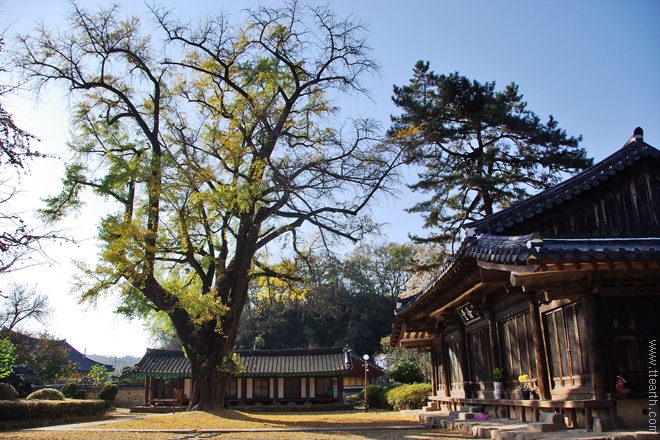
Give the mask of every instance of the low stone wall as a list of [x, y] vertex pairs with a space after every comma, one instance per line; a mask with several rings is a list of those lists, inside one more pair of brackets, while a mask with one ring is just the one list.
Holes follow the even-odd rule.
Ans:
[[136, 406], [143, 405], [144, 401], [144, 386], [138, 388], [136, 387], [126, 388], [120, 387], [117, 395], [112, 406], [124, 408], [128, 408]]

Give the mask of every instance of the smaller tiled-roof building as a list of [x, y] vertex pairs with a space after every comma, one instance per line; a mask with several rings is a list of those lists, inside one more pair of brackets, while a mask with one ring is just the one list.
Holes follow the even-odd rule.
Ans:
[[[346, 347], [273, 350], [236, 350], [240, 359], [241, 371], [230, 380], [228, 399], [231, 404], [308, 403], [342, 403], [345, 388], [364, 384], [364, 361]], [[182, 351], [176, 350], [148, 349], [145, 355], [132, 370], [133, 374], [145, 378], [145, 404], [155, 404], [171, 400], [176, 390], [183, 390], [183, 402], [188, 402], [191, 392], [191, 376], [190, 363]], [[371, 362], [366, 376], [370, 378], [382, 375], [384, 371]]]
[[6, 377], [0, 379], [0, 382], [11, 384], [19, 394], [19, 397], [25, 397], [30, 394], [33, 385], [39, 381], [39, 373], [34, 370], [27, 365], [14, 365], [12, 368], [12, 372]]
[[105, 364], [91, 359], [76, 349], [67, 342], [65, 338], [57, 341], [61, 348], [67, 352], [67, 357], [72, 364], [74, 364], [77, 372], [83, 375], [89, 374], [94, 366], [104, 366], [108, 372], [114, 372], [114, 366], [110, 364]]
[[35, 351], [41, 349], [43, 343], [55, 343], [60, 349], [66, 353], [67, 358], [75, 368], [77, 375], [84, 376], [88, 374], [94, 366], [99, 365], [104, 366], [108, 372], [114, 372], [114, 366], [110, 364], [106, 364], [94, 360], [88, 357], [69, 344], [66, 339], [53, 340], [37, 338], [26, 334], [3, 328], [0, 333], [4, 337], [8, 337], [13, 344], [23, 350]]

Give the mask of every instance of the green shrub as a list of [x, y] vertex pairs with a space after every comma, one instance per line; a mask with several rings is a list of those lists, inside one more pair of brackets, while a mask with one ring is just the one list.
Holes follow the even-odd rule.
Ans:
[[105, 411], [105, 403], [100, 400], [88, 400], [84, 401], [76, 400], [53, 401], [37, 400], [17, 400], [15, 401], [0, 401], [0, 428], [6, 425], [18, 422], [27, 423], [34, 421], [48, 421], [73, 418], [83, 418], [101, 416]]
[[387, 394], [386, 398], [389, 405], [396, 409], [420, 409], [425, 404], [432, 392], [432, 388], [431, 384], [414, 384], [410, 385], [404, 385], [390, 390]]
[[13, 400], [17, 398], [18, 397], [18, 393], [13, 386], [7, 383], [0, 383], [0, 400]]
[[364, 402], [363, 394], [364, 394], [362, 391], [362, 400], [360, 400], [360, 394], [348, 394], [346, 397], [346, 403], [351, 405], [354, 407], [359, 405], [359, 404]]
[[64, 400], [64, 395], [59, 391], [55, 389], [49, 388], [45, 388], [32, 393], [25, 399], [29, 400]]
[[79, 389], [77, 389], [73, 397], [75, 399], [83, 400], [87, 398], [87, 393], [85, 390]]
[[[368, 404], [369, 408], [389, 409], [388, 403], [386, 397], [387, 388], [376, 385], [370, 385], [367, 387], [368, 399]], [[360, 393], [359, 398], [361, 403], [364, 403], [364, 389]]]
[[73, 399], [78, 390], [78, 387], [76, 383], [71, 382], [64, 385], [61, 390], [62, 394], [67, 398]]
[[386, 376], [393, 381], [406, 384], [420, 383], [424, 381], [424, 374], [421, 367], [415, 362], [411, 360], [401, 360], [395, 364], [388, 370], [386, 372]]
[[116, 396], [118, 392], [118, 388], [116, 384], [106, 383], [101, 390], [98, 397], [106, 402], [106, 407], [110, 407]]

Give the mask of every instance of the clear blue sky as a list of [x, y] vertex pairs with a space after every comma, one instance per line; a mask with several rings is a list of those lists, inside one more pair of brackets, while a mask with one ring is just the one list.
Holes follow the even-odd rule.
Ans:
[[[330, 5], [342, 16], [352, 14], [369, 25], [374, 56], [382, 65], [381, 76], [367, 82], [373, 99], [349, 97], [344, 101], [343, 110], [348, 115], [368, 116], [378, 120], [387, 128], [390, 115], [398, 112], [391, 102], [392, 84], [403, 85], [408, 81], [416, 60], [427, 60], [436, 73], [458, 72], [479, 82], [496, 81], [499, 89], [512, 81], [517, 83], [530, 108], [545, 120], [551, 113], [570, 135], [584, 135], [582, 146], [598, 161], [622, 146], [638, 125], [644, 129], [646, 142], [660, 148], [660, 0], [596, 1], [574, 0], [507, 1], [391, 0], [331, 0]], [[73, 257], [94, 261], [96, 251], [90, 239], [76, 246], [62, 246], [52, 252], [57, 264], [3, 276], [2, 285], [10, 281], [35, 283], [50, 294], [57, 312], [49, 329], [58, 337], [65, 338], [79, 350], [107, 355], [143, 354], [148, 343], [139, 323], [129, 323], [111, 316], [112, 300], [103, 301], [99, 310], [85, 312], [70, 293], [69, 281], [74, 272], [68, 260]], [[47, 152], [65, 155], [67, 102], [53, 89], [36, 108], [32, 101], [13, 100], [11, 109], [24, 126], [41, 138], [38, 148]], [[66, 9], [65, 1], [11, 0], [0, 6], [0, 24], [25, 32], [37, 18], [57, 27]], [[392, 241], [405, 241], [408, 233], [420, 233], [421, 218], [402, 211], [413, 204], [413, 197], [404, 192], [402, 198], [383, 200], [375, 212], [378, 221], [392, 223], [385, 231]], [[61, 169], [56, 162], [45, 165], [34, 164], [32, 176], [23, 180], [25, 209], [34, 208], [40, 196], [57, 191]], [[192, 17], [223, 5], [226, 10], [238, 13], [240, 7], [258, 4], [250, 1], [233, 2], [190, 0], [160, 2]], [[69, 224], [84, 237], [92, 238], [102, 204], [97, 204]], [[138, 1], [125, 1], [131, 12], [143, 12], [147, 9]], [[107, 3], [84, 1], [85, 5]]]

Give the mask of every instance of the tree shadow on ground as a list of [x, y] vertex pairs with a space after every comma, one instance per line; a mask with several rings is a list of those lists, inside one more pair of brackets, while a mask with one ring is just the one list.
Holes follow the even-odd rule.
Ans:
[[[384, 439], [409, 440], [441, 439], [467, 440], [464, 434], [435, 428], [418, 428], [420, 422], [400, 416], [396, 413], [381, 411], [377, 411], [365, 413], [361, 411], [286, 412], [245, 411], [224, 410], [207, 413], [222, 418], [244, 423], [244, 429], [292, 429], [300, 430], [308, 429], [316, 435], [325, 435], [329, 438], [342, 437], [379, 440]], [[248, 438], [269, 438], [268, 433], [264, 432], [260, 433], [252, 432]], [[289, 438], [298, 438], [303, 432], [289, 432]], [[409, 429], [386, 429], [393, 426], [409, 426]], [[324, 430], [314, 432], [314, 428]], [[348, 430], [344, 428], [356, 428]]]

